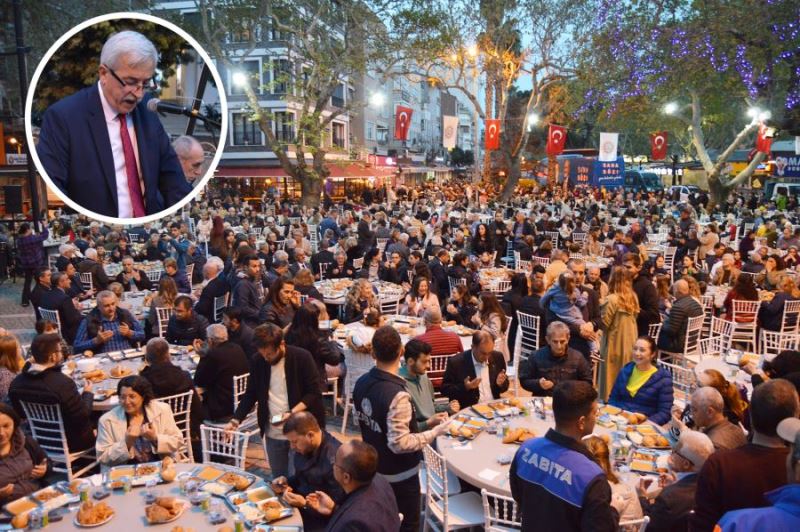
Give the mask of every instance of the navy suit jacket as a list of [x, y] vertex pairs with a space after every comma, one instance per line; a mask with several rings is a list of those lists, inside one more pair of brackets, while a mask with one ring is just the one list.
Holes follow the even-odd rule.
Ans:
[[[97, 83], [53, 104], [45, 113], [37, 148], [37, 153], [48, 175], [57, 187], [76, 203], [96, 213], [113, 217], [119, 216], [115, 171], [110, 141]], [[179, 160], [157, 115], [146, 110], [146, 97], [131, 114], [135, 129], [141, 170], [144, 186], [146, 215], [155, 214], [173, 205], [190, 193], [192, 188], [185, 178]]]

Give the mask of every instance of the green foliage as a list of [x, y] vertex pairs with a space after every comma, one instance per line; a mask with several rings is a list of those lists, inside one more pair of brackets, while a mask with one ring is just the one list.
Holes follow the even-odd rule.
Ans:
[[161, 71], [160, 82], [162, 87], [166, 85], [166, 79], [173, 75], [177, 64], [191, 61], [190, 53], [191, 48], [184, 39], [167, 28], [147, 21], [118, 19], [120, 20], [105, 21], [86, 28], [65, 42], [47, 63], [36, 89], [35, 108], [41, 112], [55, 102], [88, 86], [97, 81], [97, 74], [102, 46], [111, 34], [125, 30], [132, 30], [140, 32], [151, 40], [159, 53], [159, 62], [156, 68]]
[[474, 154], [472, 150], [464, 150], [456, 145], [450, 152], [450, 160], [451, 164], [460, 167], [466, 167], [474, 165]]

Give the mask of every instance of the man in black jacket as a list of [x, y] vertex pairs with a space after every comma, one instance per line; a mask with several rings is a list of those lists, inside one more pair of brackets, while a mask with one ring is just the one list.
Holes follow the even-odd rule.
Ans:
[[319, 242], [319, 251], [311, 256], [310, 263], [313, 275], [316, 280], [321, 280], [320, 271], [320, 264], [326, 264], [329, 268], [335, 261], [333, 253], [329, 250], [330, 242], [324, 238]]
[[79, 273], [90, 273], [92, 278], [92, 288], [97, 291], [106, 290], [110, 281], [107, 276], [102, 264], [98, 260], [98, 255], [95, 248], [88, 248], [84, 253], [85, 259], [79, 263], [77, 268]]
[[241, 309], [234, 307], [227, 307], [223, 312], [223, 316], [222, 323], [228, 331], [228, 337], [230, 341], [239, 345], [245, 353], [249, 361], [256, 353], [256, 349], [254, 343], [253, 329], [247, 325], [241, 322]]
[[650, 517], [650, 523], [647, 528], [648, 532], [668, 532], [676, 530], [688, 530], [688, 518], [694, 505], [698, 474], [705, 462], [715, 451], [713, 444], [707, 435], [697, 431], [685, 430], [681, 434], [669, 457], [669, 470], [674, 474], [667, 477], [673, 482], [663, 488], [655, 499], [649, 499], [645, 484], [641, 481], [637, 489], [644, 514]]
[[308, 507], [306, 496], [317, 491], [324, 492], [338, 504], [342, 503], [345, 497], [344, 491], [335, 479], [334, 465], [336, 453], [342, 444], [325, 430], [321, 429], [314, 416], [307, 412], [298, 412], [291, 415], [284, 424], [282, 431], [287, 438], [294, 453], [292, 458], [294, 473], [290, 478], [280, 477], [273, 480], [272, 485], [279, 494], [282, 487], [287, 487], [282, 499], [292, 506], [299, 509], [303, 520], [304, 532], [322, 532], [329, 518]]
[[115, 281], [123, 285], [124, 292], [148, 290], [152, 290], [152, 284], [145, 272], [135, 267], [133, 258], [129, 256], [122, 257], [122, 271], [116, 276]]
[[174, 304], [174, 311], [169, 319], [165, 336], [168, 343], [185, 346], [192, 345], [197, 340], [206, 340], [206, 329], [209, 325], [207, 319], [195, 312], [192, 307], [192, 301], [189, 296], [181, 295], [176, 298]]
[[203, 420], [203, 413], [202, 404], [199, 396], [195, 390], [194, 383], [189, 372], [172, 363], [170, 353], [170, 346], [164, 338], [156, 337], [148, 341], [145, 352], [145, 361], [148, 365], [139, 373], [142, 377], [149, 381], [157, 398], [167, 397], [191, 391], [193, 392], [190, 408], [190, 432], [192, 441], [194, 456], [201, 457], [200, 434], [200, 426]]
[[689, 318], [703, 315], [703, 308], [689, 293], [689, 284], [684, 280], [680, 279], [673, 284], [673, 293], [675, 300], [661, 328], [657, 343], [659, 348], [672, 353], [683, 353]]
[[222, 324], [213, 324], [207, 328], [208, 344], [208, 350], [203, 350], [199, 342], [195, 344], [201, 356], [197, 366], [194, 378], [194, 383], [201, 394], [206, 418], [218, 423], [229, 421], [233, 413], [233, 400], [234, 392], [233, 381], [234, 377], [246, 374], [251, 369], [246, 356], [239, 345], [229, 341], [227, 331]]
[[582, 443], [582, 438], [593, 432], [598, 410], [597, 393], [590, 383], [578, 381], [564, 381], [553, 389], [553, 410], [556, 428], [548, 430], [544, 437], [530, 439], [522, 444], [512, 461], [509, 478], [512, 495], [519, 508], [523, 531], [546, 530], [612, 532], [618, 529], [619, 514], [612, 506], [611, 491], [607, 477], [592, 454]]
[[9, 398], [18, 414], [24, 418], [25, 414], [20, 401], [51, 404], [60, 406], [69, 452], [76, 452], [95, 447], [95, 436], [91, 421], [93, 394], [91, 390], [91, 383], [87, 382], [80, 394], [73, 380], [61, 372], [63, 358], [61, 337], [56, 333], [36, 335], [31, 345], [32, 363], [12, 380], [9, 390]]
[[555, 320], [549, 324], [547, 328], [546, 340], [548, 345], [535, 352], [528, 360], [528, 364], [520, 366], [520, 383], [524, 389], [529, 391], [535, 396], [544, 396], [551, 395], [555, 386], [561, 382], [568, 380], [579, 380], [592, 384], [592, 372], [591, 367], [585, 357], [579, 352], [568, 347], [570, 332], [566, 324]]
[[649, 336], [649, 325], [659, 323], [661, 321], [658, 303], [658, 295], [654, 284], [648, 273], [642, 271], [642, 265], [641, 258], [638, 254], [630, 253], [626, 253], [623, 257], [623, 264], [628, 271], [634, 276], [633, 285], [633, 289], [637, 296], [639, 303], [640, 311], [637, 317], [637, 332], [639, 336]]
[[41, 307], [44, 295], [51, 291], [52, 283], [51, 285], [52, 272], [47, 266], [36, 269], [35, 274], [35, 284], [29, 296], [29, 301], [33, 304], [36, 317], [37, 320], [41, 318], [39, 311], [39, 307]]
[[397, 505], [389, 484], [382, 475], [375, 475], [378, 470], [379, 456], [374, 447], [358, 440], [351, 440], [340, 447], [336, 454], [333, 471], [334, 477], [346, 494], [342, 503], [338, 503], [324, 492], [318, 491], [307, 497], [310, 508], [321, 514], [330, 516], [325, 532], [350, 532], [354, 531], [387, 532], [396, 532], [400, 527]]
[[503, 214], [502, 211], [497, 211], [493, 221], [489, 226], [488, 230], [491, 240], [493, 249], [496, 253], [495, 262], [496, 267], [501, 265], [501, 259], [506, 256], [507, 246], [507, 240], [510, 233], [503, 218]]
[[214, 261], [208, 261], [203, 267], [204, 284], [195, 307], [195, 311], [206, 318], [210, 324], [215, 322], [214, 309], [214, 303], [216, 298], [226, 295], [230, 289], [226, 280], [220, 275], [222, 268], [218, 262]]
[[39, 307], [44, 309], [57, 311], [61, 327], [61, 334], [69, 345], [73, 344], [78, 328], [83, 318], [81, 314], [75, 306], [75, 302], [66, 293], [69, 289], [71, 285], [71, 280], [66, 274], [59, 272], [52, 275], [51, 282], [53, 289], [43, 293], [39, 303]]
[[274, 324], [264, 324], [254, 328], [254, 343], [259, 356], [254, 356], [246, 390], [227, 428], [236, 429], [258, 403], [257, 420], [271, 468], [274, 476], [289, 476], [289, 442], [282, 433], [281, 425], [293, 413], [306, 410], [315, 416], [320, 426], [325, 426], [325, 415], [319, 383], [319, 375], [313, 358], [307, 350], [285, 344], [282, 330]]
[[429, 262], [429, 268], [431, 272], [433, 282], [439, 301], [443, 303], [450, 296], [450, 291], [447, 270], [450, 260], [449, 252], [443, 248], [439, 248], [435, 254], [435, 258]]
[[506, 373], [506, 364], [502, 354], [494, 349], [494, 341], [491, 335], [485, 331], [476, 331], [472, 337], [472, 349], [448, 358], [441, 389], [443, 395], [447, 397], [450, 401], [457, 400], [462, 409], [478, 403], [496, 399], [508, 389], [509, 382]]
[[261, 264], [258, 258], [254, 255], [248, 255], [238, 261], [243, 269], [236, 274], [236, 282], [232, 289], [233, 295], [231, 304], [241, 309], [242, 322], [254, 327], [259, 324], [258, 318], [261, 307], [263, 303], [263, 288], [260, 275], [261, 268]]

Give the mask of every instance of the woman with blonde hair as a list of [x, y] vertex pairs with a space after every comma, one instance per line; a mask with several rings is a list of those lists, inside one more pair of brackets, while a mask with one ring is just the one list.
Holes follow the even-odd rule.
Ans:
[[663, 274], [658, 274], [656, 277], [656, 289], [658, 297], [658, 306], [662, 321], [665, 319], [672, 306], [673, 297], [671, 293], [671, 279], [669, 275]]
[[10, 334], [5, 334], [0, 337], [0, 402], [4, 402], [7, 400], [8, 390], [12, 381], [22, 369], [24, 362], [21, 345], [16, 337]]
[[360, 278], [355, 280], [347, 294], [345, 299], [344, 318], [344, 323], [350, 323], [361, 320], [365, 316], [365, 311], [371, 308], [380, 308], [380, 304], [378, 298], [373, 291], [372, 284], [366, 279]]
[[150, 337], [157, 336], [158, 330], [157, 324], [158, 320], [157, 308], [174, 308], [174, 302], [178, 295], [177, 285], [171, 277], [165, 275], [160, 279], [157, 294], [152, 298], [148, 320], [150, 327]]
[[608, 284], [609, 288], [609, 293], [601, 308], [601, 317], [603, 321], [605, 331], [602, 336], [600, 348], [600, 356], [603, 361], [601, 365], [598, 385], [600, 397], [606, 398], [610, 392], [617, 374], [631, 359], [630, 348], [635, 342], [638, 335], [636, 319], [640, 310], [638, 299], [633, 289], [631, 276], [624, 267], [615, 267], [612, 271]]
[[611, 466], [610, 457], [610, 451], [608, 445], [605, 440], [597, 436], [591, 436], [583, 440], [585, 446], [593, 456], [605, 473], [611, 490], [612, 500], [618, 500], [622, 499], [625, 503], [619, 503], [614, 505], [619, 513], [620, 521], [627, 521], [639, 519], [643, 518], [643, 510], [634, 486], [621, 481]]

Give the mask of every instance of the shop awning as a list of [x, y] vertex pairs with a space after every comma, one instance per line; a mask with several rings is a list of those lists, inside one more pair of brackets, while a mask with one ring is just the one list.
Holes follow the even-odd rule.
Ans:
[[[367, 166], [355, 163], [341, 164], [337, 164], [333, 163], [328, 165], [330, 173], [329, 177], [336, 178], [356, 178], [385, 177], [390, 176], [396, 173], [396, 169], [391, 167], [379, 167]], [[287, 177], [286, 173], [282, 167], [227, 167], [219, 166], [215, 172], [216, 177], [276, 178]]]

